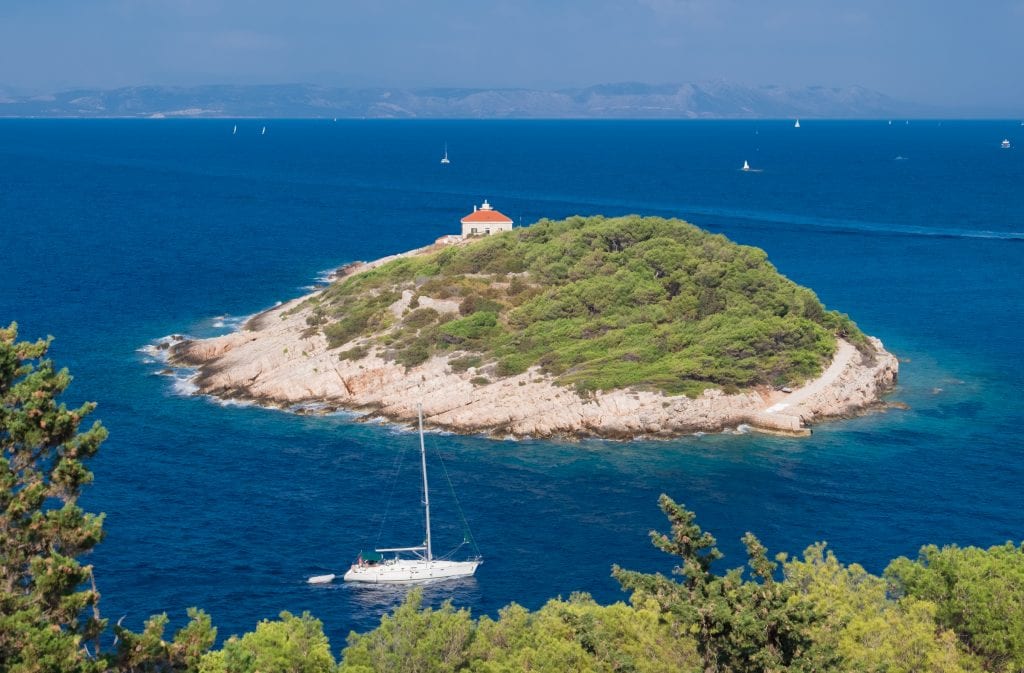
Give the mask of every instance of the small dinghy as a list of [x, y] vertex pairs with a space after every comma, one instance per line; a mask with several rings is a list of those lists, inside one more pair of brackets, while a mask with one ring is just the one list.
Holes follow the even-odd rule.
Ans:
[[322, 575], [310, 577], [307, 581], [310, 584], [324, 584], [331, 583], [336, 578], [336, 574], [325, 574], [327, 575]]

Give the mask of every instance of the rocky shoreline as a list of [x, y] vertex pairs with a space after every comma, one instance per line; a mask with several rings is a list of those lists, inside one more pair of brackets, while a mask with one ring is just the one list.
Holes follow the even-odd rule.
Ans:
[[[421, 402], [427, 426], [462, 433], [481, 433], [499, 437], [598, 437], [615, 439], [664, 438], [699, 432], [716, 432], [743, 426], [762, 431], [795, 436], [810, 434], [809, 425], [827, 418], [846, 417], [879, 406], [882, 395], [894, 386], [898, 372], [898, 360], [875, 338], [870, 339], [876, 352], [868, 357], [841, 339], [831, 365], [817, 378], [789, 392], [764, 388], [729, 394], [712, 389], [695, 398], [634, 390], [619, 390], [580, 396], [575, 390], [557, 385], [536, 367], [512, 377], [496, 378], [493, 365], [456, 371], [447, 362], [460, 353], [434, 357], [408, 370], [371, 347], [362, 359], [341, 360], [337, 355], [343, 348], [329, 350], [326, 338], [307, 329], [308, 310], [301, 305], [316, 292], [257, 314], [237, 332], [209, 339], [193, 340], [177, 337], [169, 345], [169, 364], [197, 368], [193, 381], [198, 393], [225, 399], [240, 399], [280, 408], [312, 408], [322, 411], [347, 410], [404, 423], [412, 422]], [[349, 265], [338, 272], [343, 276], [372, 268], [384, 260], [366, 264]], [[410, 297], [404, 297], [393, 309], [400, 313]]]

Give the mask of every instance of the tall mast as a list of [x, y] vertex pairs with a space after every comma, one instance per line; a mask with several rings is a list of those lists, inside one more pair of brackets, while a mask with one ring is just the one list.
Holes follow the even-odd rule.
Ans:
[[421, 450], [421, 462], [423, 482], [425, 513], [426, 549], [426, 557], [428, 561], [432, 560], [429, 494], [428, 488], [425, 449], [423, 430], [422, 404], [418, 404], [418, 413], [419, 435]]

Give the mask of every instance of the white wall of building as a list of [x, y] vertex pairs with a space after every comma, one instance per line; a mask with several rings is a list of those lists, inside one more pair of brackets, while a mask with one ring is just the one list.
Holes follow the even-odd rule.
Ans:
[[483, 223], [477, 222], [471, 223], [462, 223], [462, 236], [464, 237], [488, 235], [512, 230], [512, 222], [487, 222]]

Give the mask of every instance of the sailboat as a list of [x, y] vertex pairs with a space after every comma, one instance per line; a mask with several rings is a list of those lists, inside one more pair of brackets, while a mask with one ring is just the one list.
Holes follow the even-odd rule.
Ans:
[[265, 135], [266, 133], [266, 126], [263, 126], [261, 131], [261, 135]]
[[742, 171], [749, 172], [751, 169], [747, 160], [744, 160], [743, 165], [741, 169]]
[[796, 119], [794, 126], [794, 128], [801, 128], [799, 119]]
[[449, 164], [450, 162], [448, 155], [447, 149], [447, 145], [445, 142], [445, 149], [443, 158], [440, 161], [441, 164]]
[[[368, 583], [412, 583], [472, 576], [482, 561], [479, 555], [463, 562], [434, 557], [432, 545], [429, 495], [422, 415], [422, 404], [418, 408], [418, 421], [425, 514], [425, 540], [422, 545], [406, 547], [377, 548], [372, 552], [362, 552], [343, 577], [344, 581]], [[401, 553], [411, 553], [415, 558], [400, 558]], [[394, 558], [384, 558], [387, 553], [395, 553]]]
[[233, 130], [232, 133], [234, 136], [237, 132], [237, 124], [233, 126]]

